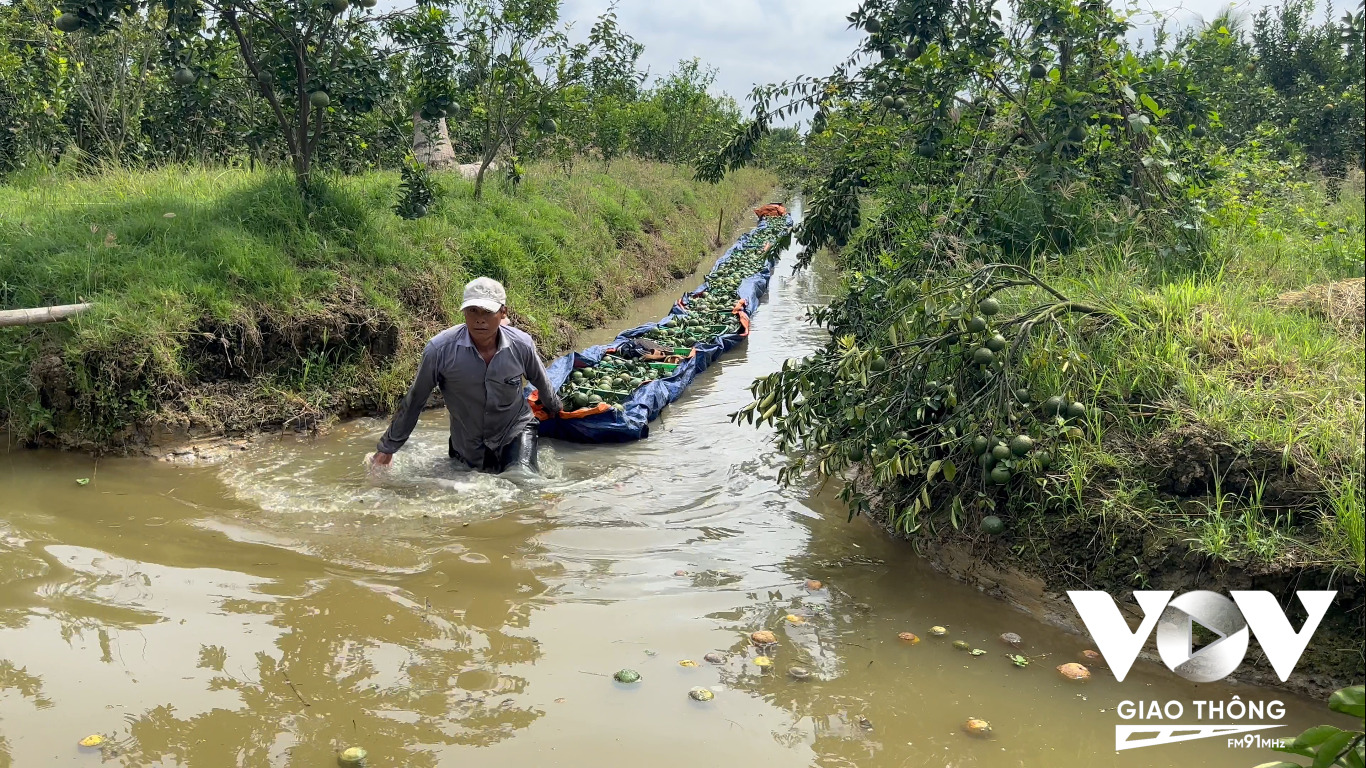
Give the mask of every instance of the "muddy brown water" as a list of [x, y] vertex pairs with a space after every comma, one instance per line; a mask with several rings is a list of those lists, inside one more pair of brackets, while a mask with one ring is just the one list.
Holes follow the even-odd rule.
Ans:
[[[386, 477], [373, 480], [361, 463], [386, 424], [373, 420], [350, 423], [319, 439], [272, 440], [218, 464], [192, 466], [17, 450], [0, 456], [0, 765], [331, 766], [346, 745], [364, 746], [373, 766], [688, 766], [728, 763], [759, 766], [1252, 766], [1276, 757], [1268, 749], [1236, 749], [1217, 739], [1118, 752], [1113, 742], [1119, 701], [1213, 699], [1230, 696], [1287, 702], [1286, 726], [1264, 734], [1286, 736], [1326, 719], [1323, 704], [1248, 686], [1190, 685], [1154, 663], [1140, 662], [1122, 685], [1102, 669], [1084, 685], [1063, 681], [1053, 669], [1084, 650], [1087, 643], [942, 576], [872, 524], [847, 521], [839, 502], [811, 485], [780, 490], [769, 432], [728, 423], [751, 380], [816, 347], [823, 337], [801, 315], [835, 289], [837, 277], [822, 265], [794, 276], [781, 267], [749, 340], [701, 376], [645, 441], [613, 447], [547, 443], [543, 478], [498, 478], [453, 472], [444, 459], [444, 413], [429, 413]], [[747, 636], [759, 628], [777, 633], [773, 668], [757, 667]], [[640, 301], [620, 327], [661, 316], [675, 295]], [[997, 637], [1008, 630], [1023, 635], [1030, 666], [1014, 667]], [[991, 722], [993, 739], [971, 739], [958, 728], [970, 716]], [[629, 687], [610, 678], [618, 668], [636, 669], [643, 680]], [[76, 743], [94, 732], [108, 737], [102, 752]], [[958, 638], [988, 652], [976, 657], [950, 646]], [[705, 704], [687, 697], [694, 685], [716, 692]], [[813, 673], [800, 682], [784, 674], [795, 663]], [[914, 646], [897, 639], [904, 630], [922, 637]], [[726, 654], [720, 665], [703, 661], [709, 651]]]

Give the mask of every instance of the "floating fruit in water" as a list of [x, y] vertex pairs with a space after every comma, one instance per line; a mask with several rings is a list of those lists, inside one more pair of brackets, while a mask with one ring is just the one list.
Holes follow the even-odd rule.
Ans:
[[694, 687], [689, 692], [689, 697], [695, 700], [704, 702], [712, 700], [714, 697], [714, 693], [706, 687]]
[[773, 666], [773, 661], [770, 657], [764, 656], [758, 656], [753, 659], [754, 664], [762, 668], [767, 668]]
[[910, 632], [903, 632], [898, 635], [898, 637], [901, 641], [907, 642], [913, 645], [919, 643], [920, 639], [914, 634]]
[[971, 646], [965, 641], [961, 640], [953, 641], [953, 647], [960, 650], [968, 650]]
[[1098, 661], [1102, 659], [1101, 655], [1097, 651], [1088, 649], [1082, 651], [1081, 655], [1086, 659], [1092, 661]]
[[947, 634], [947, 630], [945, 627], [936, 625], [936, 626], [931, 627], [929, 631], [931, 635], [938, 636], [943, 636]]
[[1024, 456], [1030, 452], [1033, 448], [1034, 442], [1028, 435], [1017, 435], [1009, 442], [1009, 448], [1012, 454], [1016, 456]]
[[1065, 677], [1072, 680], [1086, 680], [1090, 678], [1091, 674], [1085, 666], [1074, 662], [1058, 665], [1057, 670]]
[[1017, 648], [1021, 646], [1023, 642], [1021, 636], [1016, 633], [1010, 632], [1002, 634], [1000, 637], [1001, 641], [1007, 644]]
[[788, 668], [788, 675], [794, 679], [799, 680], [806, 680], [811, 676], [811, 672], [804, 667], [798, 666], [793, 666]]
[[679, 577], [683, 577], [688, 576], [688, 571], [680, 569], [674, 572], [674, 576]]
[[634, 670], [628, 669], [623, 669], [614, 674], [614, 680], [624, 683], [637, 683], [641, 678], [640, 674]]
[[970, 651], [971, 655], [975, 657], [985, 655], [986, 651], [982, 649], [975, 648]]
[[788, 614], [785, 618], [786, 621], [793, 624], [801, 624], [806, 622], [805, 618], [794, 614]]
[[678, 662], [679, 666], [684, 667], [699, 667], [698, 663], [690, 659], [685, 659]]
[[766, 645], [775, 644], [777, 641], [776, 635], [772, 632], [767, 630], [760, 630], [752, 633], [750, 637], [753, 643], [757, 645]]
[[366, 762], [367, 756], [367, 751], [360, 747], [349, 747], [342, 752], [339, 757], [339, 763], [342, 768], [363, 768]]
[[985, 737], [991, 734], [991, 726], [987, 721], [974, 718], [970, 718], [963, 724], [962, 729], [970, 735], [981, 737]]
[[97, 747], [105, 741], [105, 737], [98, 734], [92, 734], [79, 741], [80, 746], [87, 747]]
[[725, 662], [725, 657], [723, 654], [715, 652], [711, 652], [704, 655], [704, 660], [713, 664], [721, 664]]
[[822, 589], [823, 585], [821, 581], [813, 579], [810, 579], [805, 582], [805, 586], [807, 590], [816, 591]]

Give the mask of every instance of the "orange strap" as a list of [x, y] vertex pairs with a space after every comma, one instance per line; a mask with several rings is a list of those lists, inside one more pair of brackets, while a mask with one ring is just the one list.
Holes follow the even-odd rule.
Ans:
[[[571, 419], [588, 417], [612, 409], [608, 403], [600, 403], [596, 405], [571, 411], [561, 410], [559, 418]], [[534, 416], [540, 421], [545, 421], [551, 418], [538, 401], [539, 391], [533, 390], [527, 399]]]
[[748, 337], [750, 330], [750, 322], [748, 313], [745, 310], [747, 303], [746, 299], [740, 298], [733, 304], [732, 312], [738, 319], [742, 327], [742, 331], [739, 335], [742, 337]]

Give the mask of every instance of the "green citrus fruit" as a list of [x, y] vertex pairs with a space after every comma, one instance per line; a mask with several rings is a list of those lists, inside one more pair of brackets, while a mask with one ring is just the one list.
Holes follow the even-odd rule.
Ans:
[[998, 535], [1004, 531], [1004, 525], [998, 516], [988, 515], [982, 519], [979, 526], [981, 531], [990, 535]]
[[982, 453], [978, 460], [979, 466], [984, 473], [988, 473], [995, 466], [996, 460], [990, 451]]
[[330, 96], [324, 91], [316, 91], [310, 94], [309, 99], [310, 104], [315, 107], [322, 108], [329, 106], [330, 102]]
[[1044, 470], [1048, 469], [1051, 465], [1051, 454], [1047, 451], [1041, 451], [1035, 454], [1035, 463], [1039, 469]]
[[1027, 454], [1032, 450], [1034, 443], [1032, 439], [1027, 435], [1020, 434], [1012, 438], [1009, 444], [1009, 448], [1012, 454], [1016, 456], [1023, 456]]
[[994, 352], [999, 352], [1005, 349], [1007, 345], [1007, 340], [1000, 334], [994, 335], [985, 342], [985, 347]]
[[974, 454], [979, 455], [986, 453], [990, 446], [990, 442], [987, 437], [979, 435], [972, 440], [971, 446]]
[[1197, 139], [1205, 137], [1207, 133], [1206, 129], [1200, 126], [1196, 126], [1191, 130], [1192, 137]]
[[926, 142], [922, 142], [917, 145], [917, 154], [922, 157], [929, 158], [933, 157], [936, 153], [936, 148], [932, 143]]
[[984, 317], [974, 316], [966, 322], [966, 331], [973, 333], [979, 333], [985, 330], [987, 326], [987, 322]]
[[413, 207], [413, 214], [415, 218], [420, 218], [425, 216], [428, 211], [425, 205], [418, 204]]
[[882, 107], [888, 109], [892, 108], [894, 105], [894, 99], [891, 95], [887, 95], [882, 97], [881, 102]]
[[894, 107], [899, 110], [903, 110], [907, 108], [907, 102], [905, 98], [901, 97], [896, 97], [894, 100]]
[[995, 360], [995, 354], [991, 349], [984, 347], [980, 347], [973, 352], [973, 362], [982, 366], [990, 365]]
[[979, 312], [984, 315], [990, 317], [1000, 312], [1001, 306], [999, 301], [993, 297], [986, 297], [978, 305]]
[[849, 448], [848, 453], [849, 459], [854, 462], [860, 462], [864, 457], [864, 452], [861, 446], [857, 445], [854, 445]]
[[991, 450], [992, 456], [999, 461], [1011, 458], [1012, 454], [1011, 448], [1006, 443], [997, 443]]
[[1070, 419], [1080, 419], [1086, 416], [1086, 407], [1080, 402], [1073, 402], [1066, 407], [1066, 416]]
[[1023, 403], [1029, 403], [1031, 400], [1031, 394], [1027, 388], [1020, 388], [1015, 391], [1016, 398]]
[[194, 72], [187, 68], [178, 68], [173, 74], [172, 81], [178, 85], [185, 86], [193, 83], [196, 79]]
[[870, 369], [875, 372], [881, 372], [886, 370], [887, 364], [885, 358], [879, 356], [872, 359], [870, 363]]
[[60, 15], [55, 21], [54, 26], [59, 30], [65, 33], [71, 33], [81, 29], [82, 23], [77, 14], [68, 12]]
[[875, 18], [868, 18], [865, 23], [865, 28], [869, 33], [876, 34], [881, 31], [882, 27], [880, 21]]
[[328, 5], [329, 10], [334, 14], [340, 14], [345, 12], [349, 6], [349, 0], [329, 0]]
[[1042, 63], [1034, 63], [1029, 70], [1029, 76], [1034, 79], [1041, 79], [1047, 76], [1048, 72], [1047, 68]]
[[1083, 141], [1086, 137], [1086, 131], [1081, 125], [1074, 125], [1069, 130], [1067, 134], [1067, 138], [1070, 142], [1079, 143]]
[[1066, 408], [1066, 404], [1063, 398], [1055, 395], [1047, 399], [1043, 406], [1044, 414], [1051, 416], [1061, 415]]
[[1007, 467], [1000, 465], [996, 465], [991, 471], [989, 476], [992, 483], [996, 485], [1004, 485], [1008, 483], [1011, 477], [1011, 472]]

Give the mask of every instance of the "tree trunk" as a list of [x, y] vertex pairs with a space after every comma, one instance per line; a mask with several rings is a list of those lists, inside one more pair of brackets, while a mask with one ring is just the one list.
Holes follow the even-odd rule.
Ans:
[[486, 153], [482, 160], [480, 167], [476, 175], [475, 191], [474, 196], [476, 200], [481, 199], [483, 182], [486, 171], [494, 158], [494, 153]]
[[431, 122], [425, 120], [416, 112], [413, 116], [414, 134], [412, 149], [417, 161], [430, 169], [437, 170], [453, 165], [456, 159], [445, 118], [440, 118]]

